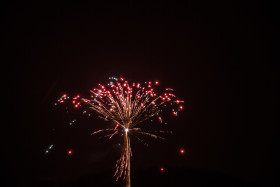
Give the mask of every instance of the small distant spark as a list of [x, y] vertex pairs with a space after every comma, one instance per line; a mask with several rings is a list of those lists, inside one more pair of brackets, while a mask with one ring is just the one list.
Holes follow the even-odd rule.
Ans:
[[53, 148], [53, 144], [52, 144], [45, 150], [45, 154], [48, 154], [51, 150]]
[[72, 150], [68, 150], [67, 154], [70, 155], [72, 155], [73, 151], [72, 153]]
[[182, 148], [180, 151], [181, 154], [184, 154], [185, 152], [184, 148], [183, 150]]

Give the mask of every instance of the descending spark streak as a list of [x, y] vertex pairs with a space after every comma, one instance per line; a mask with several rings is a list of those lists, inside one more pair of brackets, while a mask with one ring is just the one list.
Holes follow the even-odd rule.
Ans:
[[91, 135], [103, 132], [108, 131], [112, 131], [116, 129], [100, 129], [102, 130], [98, 130], [91, 133]]
[[[101, 84], [98, 84], [98, 88], [91, 90], [92, 95], [90, 99], [81, 98], [81, 100], [88, 104], [89, 108], [97, 112], [102, 119], [113, 122], [116, 126], [112, 128], [98, 130], [91, 133], [93, 135], [103, 133], [107, 133], [102, 137], [107, 137], [111, 139], [118, 134], [123, 137], [123, 144], [120, 158], [116, 164], [116, 170], [114, 175], [117, 180], [121, 178], [126, 181], [126, 186], [130, 187], [130, 159], [131, 155], [130, 138], [130, 134], [145, 145], [149, 145], [135, 134], [141, 134], [152, 138], [165, 140], [164, 138], [153, 133], [165, 133], [166, 131], [147, 132], [138, 127], [139, 124], [155, 116], [156, 116], [161, 123], [163, 123], [162, 117], [160, 116], [164, 108], [168, 102], [174, 107], [178, 104], [177, 108], [172, 110], [172, 113], [177, 116], [178, 112], [182, 111], [182, 105], [183, 101], [174, 99], [177, 97], [173, 94], [173, 89], [169, 88], [165, 89], [162, 95], [157, 94], [154, 90], [153, 85], [158, 86], [158, 81], [154, 82], [150, 81], [146, 82], [146, 86], [143, 86], [139, 83], [133, 83], [132, 86], [123, 78], [118, 79], [110, 76], [110, 82], [105, 86]], [[79, 97], [78, 96], [74, 98], [73, 103], [76, 103]], [[175, 106], [171, 104], [175, 102]], [[65, 94], [62, 98], [66, 97]]]
[[141, 132], [137, 132], [141, 134], [147, 135], [155, 139], [160, 139], [164, 140], [166, 139], [162, 137], [151, 133], [143, 132], [139, 131]]
[[148, 144], [141, 139], [139, 137], [132, 133], [129, 134], [135, 137], [135, 138], [146, 146], [148, 147]]

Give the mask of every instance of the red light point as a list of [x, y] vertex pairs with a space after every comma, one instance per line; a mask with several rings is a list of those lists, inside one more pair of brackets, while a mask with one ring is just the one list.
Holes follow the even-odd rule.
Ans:
[[157, 85], [160, 83], [157, 81], [154, 83]]
[[163, 172], [164, 170], [163, 166], [162, 168], [161, 166], [160, 171]]
[[183, 150], [182, 148], [180, 151], [181, 154], [184, 154], [185, 152], [184, 148]]
[[72, 155], [73, 151], [72, 153], [72, 150], [68, 150], [68, 155]]

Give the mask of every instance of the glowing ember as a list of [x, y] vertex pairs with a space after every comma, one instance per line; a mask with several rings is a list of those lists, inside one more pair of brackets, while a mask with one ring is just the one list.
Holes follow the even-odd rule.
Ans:
[[184, 148], [183, 150], [182, 148], [180, 151], [181, 154], [184, 154], [185, 152]]
[[68, 150], [67, 154], [70, 155], [72, 155], [73, 151], [72, 153], [72, 150]]

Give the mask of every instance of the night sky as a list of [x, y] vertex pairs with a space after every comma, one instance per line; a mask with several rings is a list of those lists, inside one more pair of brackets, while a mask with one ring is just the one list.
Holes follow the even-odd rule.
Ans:
[[[176, 118], [170, 118], [167, 126], [174, 132], [172, 136], [168, 135], [165, 142], [148, 139], [150, 147], [146, 147], [135, 140], [131, 142], [133, 152], [131, 171], [132, 186], [240, 186], [275, 186], [280, 184], [277, 173], [279, 170], [278, 135], [276, 131], [276, 108], [279, 104], [276, 89], [276, 80], [279, 72], [275, 62], [271, 62], [268, 57], [268, 41], [274, 27], [273, 20], [269, 20], [267, 4], [261, 1], [254, 1], [247, 3], [237, 1], [229, 2], [197, 1], [176, 3], [172, 1], [111, 3], [80, 3], [40, 1], [34, 3], [21, 1], [8, 3], [1, 6], [2, 29], [1, 40], [4, 62], [2, 66], [2, 82], [9, 87], [3, 91], [8, 96], [1, 98], [9, 103], [1, 107], [8, 112], [8, 120], [1, 124], [1, 186], [121, 186], [121, 182], [114, 182], [113, 175], [115, 163], [119, 156], [118, 140], [114, 140], [110, 142], [90, 135], [91, 131], [109, 124], [95, 117], [85, 119], [74, 112], [67, 113], [61, 108], [54, 106], [54, 102], [64, 93], [87, 95], [91, 89], [101, 82], [105, 84], [110, 76], [122, 76], [131, 81], [159, 81], [163, 87], [172, 87], [179, 98], [185, 101], [183, 113]], [[78, 119], [76, 124], [70, 127], [67, 123], [73, 118]], [[45, 150], [53, 143], [53, 148], [49, 154], [45, 154]], [[184, 154], [180, 154], [180, 149], [185, 149]], [[72, 154], [67, 154], [70, 149]], [[162, 166], [164, 171], [159, 171]]]

